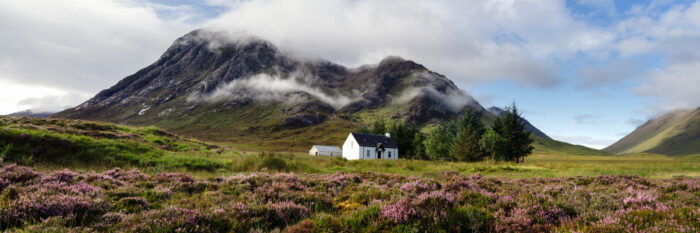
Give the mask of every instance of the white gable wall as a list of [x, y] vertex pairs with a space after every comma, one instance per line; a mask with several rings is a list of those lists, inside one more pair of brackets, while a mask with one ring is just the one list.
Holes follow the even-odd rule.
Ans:
[[360, 149], [361, 149], [359, 145], [351, 134], [349, 134], [349, 135], [344, 143], [342, 147], [342, 154], [343, 158], [345, 158], [349, 160], [355, 160], [360, 159]]

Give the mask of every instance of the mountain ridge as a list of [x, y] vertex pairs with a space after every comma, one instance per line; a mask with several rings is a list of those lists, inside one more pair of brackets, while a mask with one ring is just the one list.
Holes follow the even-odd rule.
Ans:
[[[319, 143], [333, 144], [343, 140], [347, 132], [380, 119], [400, 119], [421, 126], [433, 125], [454, 119], [468, 108], [480, 113], [484, 122], [489, 123], [497, 116], [487, 110], [468, 94], [460, 89], [449, 79], [413, 61], [394, 56], [386, 57], [376, 64], [350, 68], [324, 60], [308, 60], [286, 55], [269, 42], [255, 37], [233, 40], [211, 32], [196, 30], [177, 39], [156, 62], [123, 79], [113, 86], [100, 92], [89, 100], [75, 107], [52, 115], [54, 117], [105, 121], [139, 126], [152, 125], [177, 133], [213, 141], [226, 142], [253, 149], [299, 148]], [[544, 136], [542, 140], [551, 140], [538, 130]]]

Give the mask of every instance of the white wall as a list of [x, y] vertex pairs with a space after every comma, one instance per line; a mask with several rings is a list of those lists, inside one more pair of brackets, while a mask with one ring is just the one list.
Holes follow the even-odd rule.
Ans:
[[352, 136], [352, 134], [349, 134], [349, 135], [344, 143], [342, 147], [342, 156], [347, 159], [350, 160], [355, 160], [360, 159], [360, 153], [359, 155], [360, 147]]
[[[376, 147], [361, 147], [361, 154], [360, 158], [363, 159], [378, 159], [377, 156]], [[391, 157], [390, 159], [394, 160], [398, 159], [398, 149], [396, 148], [386, 148], [384, 152], [382, 152], [382, 159], [389, 159], [388, 156], [389, 152], [391, 152]]]

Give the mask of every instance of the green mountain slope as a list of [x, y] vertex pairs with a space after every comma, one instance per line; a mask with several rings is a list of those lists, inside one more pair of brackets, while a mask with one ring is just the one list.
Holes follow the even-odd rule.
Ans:
[[[479, 112], [487, 126], [496, 116], [484, 108], [467, 93], [457, 87], [450, 79], [415, 62], [397, 57], [388, 57], [375, 64], [349, 68], [326, 61], [301, 59], [287, 54], [268, 42], [258, 38], [234, 40], [210, 31], [196, 30], [180, 38], [154, 63], [125, 78], [82, 104], [55, 114], [50, 117], [101, 121], [138, 126], [155, 126], [177, 134], [232, 145], [242, 150], [306, 152], [312, 144], [340, 145], [349, 133], [355, 130], [362, 124], [370, 124], [379, 119], [403, 120], [423, 127], [429, 127], [455, 119], [467, 109]], [[550, 140], [540, 146], [556, 145], [560, 148], [566, 145]], [[546, 139], [546, 135], [532, 126], [530, 131]]]
[[603, 150], [615, 154], [626, 154], [644, 152], [663, 154], [676, 156], [694, 154], [700, 153], [700, 107], [693, 110], [677, 110], [663, 115], [657, 118], [653, 119], [638, 127], [631, 133], [612, 145]]

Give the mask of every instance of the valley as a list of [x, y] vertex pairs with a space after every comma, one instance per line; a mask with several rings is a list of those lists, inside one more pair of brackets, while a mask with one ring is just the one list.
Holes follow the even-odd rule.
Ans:
[[[76, 106], [53, 114], [28, 110], [0, 118], [0, 231], [22, 232], [697, 232], [700, 215], [700, 159], [698, 110], [678, 110], [649, 121], [610, 147], [599, 150], [555, 140], [523, 117], [514, 104], [506, 107], [484, 107], [447, 77], [413, 61], [390, 55], [377, 63], [350, 68], [326, 60], [302, 58], [285, 53], [270, 42], [256, 37], [232, 39], [220, 32], [197, 29], [177, 39], [158, 60]], [[341, 156], [313, 156], [306, 152], [314, 145], [341, 146], [351, 132], [366, 132], [365, 138], [381, 138], [359, 148], [359, 153], [370, 147], [380, 153], [388, 144], [398, 151], [399, 159], [369, 159], [370, 149], [362, 159], [350, 160]]]

